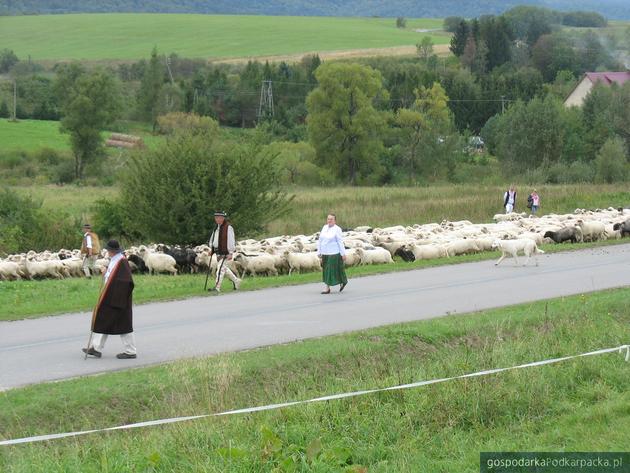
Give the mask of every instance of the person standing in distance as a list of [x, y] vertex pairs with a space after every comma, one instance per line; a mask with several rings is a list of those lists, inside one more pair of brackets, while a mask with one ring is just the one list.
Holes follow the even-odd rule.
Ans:
[[339, 293], [343, 291], [348, 282], [344, 267], [346, 256], [342, 235], [342, 231], [340, 227], [336, 225], [336, 216], [330, 213], [327, 217], [327, 223], [323, 226], [318, 239], [317, 251], [322, 263], [323, 281], [326, 286], [325, 290], [320, 294], [330, 294], [330, 287], [340, 285]]
[[91, 278], [93, 272], [95, 272], [95, 265], [96, 259], [100, 251], [100, 244], [98, 235], [91, 230], [91, 225], [87, 223], [83, 225], [83, 238], [80, 252], [83, 256], [82, 270], [87, 278]]
[[129, 264], [117, 240], [110, 240], [105, 248], [110, 258], [110, 262], [103, 279], [103, 287], [97, 304], [93, 312], [90, 342], [87, 348], [82, 349], [85, 354], [101, 359], [102, 350], [109, 335], [120, 335], [125, 351], [116, 355], [118, 359], [133, 359], [137, 357], [132, 318], [132, 296], [134, 284]]
[[217, 259], [217, 269], [215, 283], [215, 287], [207, 290], [212, 291], [220, 292], [221, 287], [225, 274], [232, 282], [235, 290], [239, 289], [241, 281], [232, 271], [228, 266], [227, 262], [232, 260], [236, 245], [234, 230], [228, 219], [225, 211], [215, 211], [214, 216], [216, 226], [211, 235], [209, 242], [211, 249], [211, 256], [216, 253]]
[[517, 195], [516, 190], [514, 185], [511, 185], [509, 189], [504, 193], [504, 207], [507, 214], [512, 213], [514, 210]]

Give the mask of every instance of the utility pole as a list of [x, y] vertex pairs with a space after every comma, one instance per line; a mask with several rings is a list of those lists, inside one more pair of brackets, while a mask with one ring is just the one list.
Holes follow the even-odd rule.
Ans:
[[503, 114], [505, 110], [505, 96], [503, 95], [501, 96], [501, 100], [502, 114]]
[[13, 81], [14, 88], [13, 101], [13, 121], [17, 121], [16, 113], [17, 109], [17, 82], [15, 78]]
[[171, 83], [171, 85], [174, 85], [174, 81], [170, 66], [171, 62], [171, 58], [170, 57], [166, 57], [166, 64], [170, 79]]
[[272, 80], [263, 80], [261, 86], [260, 100], [258, 113], [257, 117], [259, 121], [263, 119], [269, 118], [273, 118], [274, 114]]
[[[170, 79], [171, 85], [174, 86], [174, 81], [170, 66], [171, 62], [171, 59], [168, 55], [166, 58], [166, 64]], [[172, 108], [172, 98], [170, 93], [168, 93], [167, 96], [167, 106], [170, 111]]]

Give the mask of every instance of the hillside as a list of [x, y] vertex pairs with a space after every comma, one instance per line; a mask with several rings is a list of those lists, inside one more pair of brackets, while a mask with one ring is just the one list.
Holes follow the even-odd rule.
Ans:
[[438, 2], [431, 0], [301, 0], [211, 0], [136, 0], [132, 1], [114, 0], [11, 0], [7, 2], [0, 2], [0, 14], [111, 12], [187, 13], [321, 16], [444, 17], [452, 15], [475, 17], [485, 14], [498, 14], [517, 5], [524, 4], [542, 6], [560, 10], [585, 10], [596, 11], [611, 19], [630, 19], [630, 11], [625, 0], [478, 0], [471, 2], [463, 2], [459, 0], [445, 0]]
[[[0, 17], [0, 45], [13, 50], [20, 57], [30, 57], [35, 60], [61, 60], [66, 59], [89, 60], [133, 60], [146, 57], [155, 45], [161, 52], [174, 52], [181, 56], [199, 58], [225, 58], [280, 55], [327, 51], [335, 51], [415, 45], [426, 33], [417, 33], [414, 29], [439, 29], [443, 21], [431, 19], [409, 20], [407, 29], [396, 28], [394, 20], [388, 19], [252, 16], [172, 14], [74, 14], [38, 16]], [[434, 32], [432, 36], [434, 44], [448, 44], [449, 34]]]

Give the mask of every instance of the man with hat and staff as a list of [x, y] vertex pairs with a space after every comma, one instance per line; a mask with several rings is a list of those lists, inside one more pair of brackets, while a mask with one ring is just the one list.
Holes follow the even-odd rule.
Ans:
[[211, 249], [211, 256], [216, 253], [217, 259], [217, 270], [214, 288], [210, 288], [209, 291], [213, 291], [220, 292], [222, 282], [225, 275], [232, 281], [235, 291], [240, 287], [241, 281], [232, 271], [228, 266], [227, 262], [232, 260], [236, 245], [234, 230], [228, 219], [225, 211], [215, 211], [214, 216], [216, 226], [211, 235], [209, 242]]
[[82, 269], [87, 278], [91, 278], [93, 272], [95, 272], [95, 264], [97, 257], [100, 252], [99, 236], [91, 230], [91, 225], [87, 223], [83, 225], [83, 237], [80, 251], [83, 257]]
[[133, 359], [137, 357], [137, 353], [133, 331], [132, 316], [132, 294], [134, 287], [130, 266], [117, 240], [110, 240], [105, 248], [109, 255], [110, 261], [103, 279], [103, 286], [96, 306], [93, 312], [90, 339], [87, 348], [82, 349], [85, 354], [98, 358], [102, 356], [101, 352], [109, 335], [120, 335], [125, 349], [122, 353], [117, 354], [117, 359]]

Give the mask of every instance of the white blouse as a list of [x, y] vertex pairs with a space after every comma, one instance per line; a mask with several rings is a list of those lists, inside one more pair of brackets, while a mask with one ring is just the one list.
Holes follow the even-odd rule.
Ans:
[[319, 236], [317, 249], [318, 255], [330, 255], [339, 254], [343, 256], [346, 254], [342, 236], [342, 231], [340, 227], [336, 225], [331, 227], [326, 224], [322, 229]]

